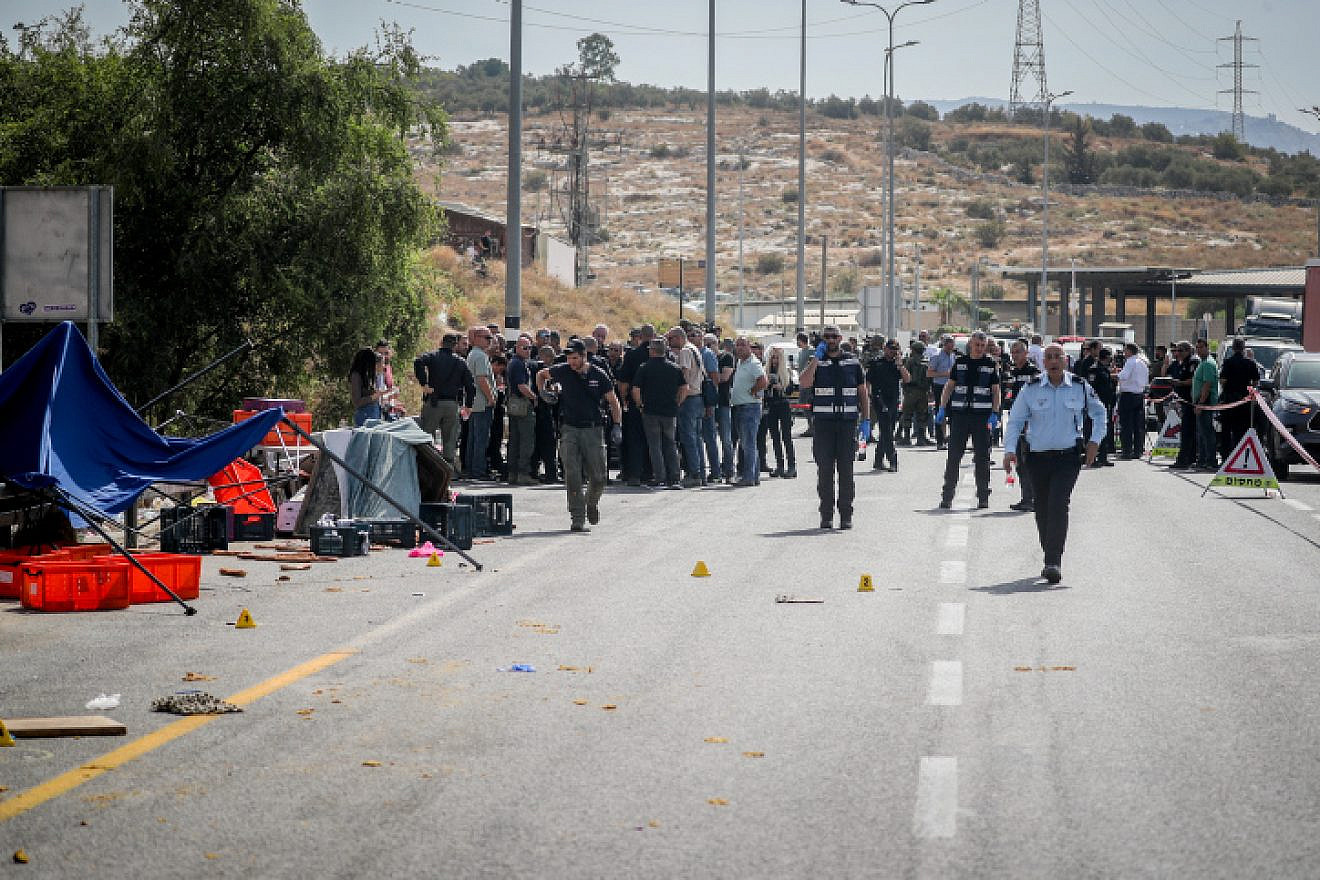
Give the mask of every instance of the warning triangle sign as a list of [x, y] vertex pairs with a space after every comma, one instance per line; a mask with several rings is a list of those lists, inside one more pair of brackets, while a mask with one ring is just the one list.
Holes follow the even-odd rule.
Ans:
[[1268, 459], [1263, 453], [1259, 437], [1254, 429], [1249, 429], [1210, 482], [1209, 486], [1229, 486], [1247, 488], [1269, 488], [1278, 489], [1279, 485]]
[[1173, 457], [1178, 455], [1181, 444], [1181, 420], [1175, 408], [1171, 406], [1167, 409], [1165, 420], [1151, 450], [1151, 457]]

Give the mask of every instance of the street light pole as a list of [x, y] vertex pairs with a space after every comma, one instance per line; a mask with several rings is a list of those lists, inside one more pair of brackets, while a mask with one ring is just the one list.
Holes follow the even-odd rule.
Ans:
[[709, 0], [708, 67], [708, 94], [706, 146], [707, 151], [706, 246], [705, 301], [705, 320], [708, 328], [713, 327], [716, 317], [717, 294], [715, 233], [716, 217], [716, 174], [715, 163], [716, 139], [715, 124], [716, 120], [715, 101], [715, 0]]
[[797, 263], [796, 270], [796, 332], [805, 332], [805, 175], [806, 49], [807, 0], [802, 0], [801, 8], [800, 58], [799, 123], [798, 188], [797, 206], [798, 210]]
[[1042, 307], [1046, 300], [1048, 288], [1048, 235], [1049, 173], [1049, 136], [1050, 106], [1056, 100], [1070, 95], [1074, 92], [1070, 90], [1055, 94], [1046, 93], [1043, 97], [1044, 123], [1044, 159], [1042, 173], [1043, 195], [1042, 218], [1042, 268], [1039, 294], [1036, 302], [1032, 304], [1031, 322], [1033, 332], [1041, 332], [1044, 322], [1037, 313], [1045, 311]]
[[896, 49], [917, 44], [912, 40], [896, 47], [893, 39], [894, 19], [900, 11], [909, 6], [930, 4], [936, 0], [909, 0], [900, 4], [891, 12], [879, 4], [862, 0], [841, 0], [848, 5], [872, 7], [882, 12], [888, 20], [888, 42], [885, 54], [884, 69], [885, 91], [885, 109], [887, 125], [886, 191], [886, 199], [883, 209], [885, 213], [885, 231], [882, 246], [885, 276], [885, 296], [887, 304], [886, 334], [892, 337], [897, 329], [899, 306], [894, 284], [895, 280], [894, 261], [895, 250], [894, 235], [894, 173], [893, 54]]

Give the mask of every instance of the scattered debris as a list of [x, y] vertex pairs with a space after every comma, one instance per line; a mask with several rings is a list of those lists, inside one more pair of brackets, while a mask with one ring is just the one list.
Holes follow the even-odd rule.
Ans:
[[247, 561], [305, 563], [339, 562], [338, 557], [316, 555], [309, 552], [264, 554], [244, 552], [238, 554], [238, 558]]
[[728, 741], [727, 737], [717, 736], [712, 736], [704, 738], [704, 742], [709, 743], [727, 743]]
[[517, 672], [525, 672], [532, 673], [536, 671], [535, 667], [531, 664], [519, 663], [515, 663], [506, 669], [502, 667], [500, 671]]
[[186, 672], [182, 679], [183, 682], [188, 682], [211, 681], [215, 679], [214, 676], [193, 672]]
[[284, 572], [297, 571], [305, 571], [310, 570], [312, 566], [311, 563], [284, 563], [279, 566], [279, 570]]
[[859, 592], [874, 592], [873, 580], [871, 574], [862, 574], [859, 583], [857, 590]]
[[244, 569], [237, 569], [225, 568], [221, 567], [218, 572], [221, 576], [243, 578], [247, 576], [247, 571]]
[[760, 751], [744, 751], [741, 756], [748, 758], [761, 758], [765, 757], [765, 753]]
[[413, 592], [411, 597], [425, 597], [425, 592]]
[[291, 580], [291, 577], [288, 575], [279, 575], [276, 579], [277, 582], [286, 582]]
[[1076, 667], [1068, 665], [1041, 666], [1037, 667], [1019, 665], [1012, 668], [1017, 672], [1046, 671], [1076, 671]]
[[426, 664], [429, 662], [427, 658], [421, 657], [414, 657], [410, 658], [406, 658], [406, 662], [419, 665]]
[[382, 766], [382, 762], [375, 760], [367, 760], [362, 762], [362, 766], [367, 767], [373, 767], [373, 768]]
[[617, 704], [605, 704], [600, 707], [604, 710], [609, 711], [617, 710]]
[[90, 700], [85, 704], [85, 709], [101, 711], [119, 708], [121, 694], [108, 695], [103, 693], [97, 697]]
[[340, 587], [328, 587], [324, 589], [324, 592], [336, 593], [343, 592], [343, 589]]
[[297, 710], [296, 714], [298, 714], [301, 716], [310, 716], [315, 712], [314, 708], [305, 708]]
[[718, 797], [708, 798], [708, 803], [715, 806], [726, 806], [730, 803], [727, 799]]
[[24, 849], [20, 848], [14, 852], [12, 858], [15, 863], [22, 864], [27, 864], [30, 860]]
[[584, 699], [574, 699], [573, 702], [575, 705], [582, 706], [587, 705], [588, 701]]
[[782, 594], [775, 597], [775, 602], [781, 604], [823, 604], [825, 600], [822, 598], [816, 598], [798, 597], [786, 594]]
[[153, 711], [182, 715], [214, 715], [243, 712], [242, 708], [208, 693], [196, 692], [180, 693], [154, 700], [150, 705]]

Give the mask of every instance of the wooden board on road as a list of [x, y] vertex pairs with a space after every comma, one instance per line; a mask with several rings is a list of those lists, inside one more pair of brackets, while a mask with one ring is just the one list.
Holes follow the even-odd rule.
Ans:
[[87, 736], [126, 735], [126, 726], [120, 722], [105, 716], [70, 716], [62, 717], [5, 718], [3, 723], [14, 738], [43, 738], [77, 736]]

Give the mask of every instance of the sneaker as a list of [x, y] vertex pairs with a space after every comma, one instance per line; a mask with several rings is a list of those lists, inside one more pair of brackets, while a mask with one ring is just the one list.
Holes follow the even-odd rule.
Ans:
[[583, 522], [573, 522], [570, 527], [571, 532], [586, 533], [590, 532], [590, 528]]
[[589, 504], [587, 507], [586, 512], [588, 522], [593, 525], [598, 524], [600, 520], [600, 514], [598, 506]]
[[1034, 512], [1034, 504], [1025, 502], [1017, 502], [1009, 505], [1010, 509], [1022, 512]]
[[794, 465], [790, 465], [785, 472], [784, 476], [789, 479], [793, 479], [797, 478], [797, 473], [796, 469]]
[[898, 469], [898, 465], [896, 459], [890, 462], [888, 468], [889, 472], [893, 473], [897, 473]]
[[942, 499], [938, 505], [940, 509], [949, 510], [952, 506], [952, 499]]
[[828, 519], [822, 518], [820, 522], [820, 528], [823, 530], [829, 530], [833, 528], [833, 523], [832, 518]]
[[785, 478], [785, 472], [782, 466], [776, 468], [770, 475], [771, 477], [778, 478]]
[[852, 527], [852, 521], [850, 517], [841, 517], [839, 526], [840, 530], [850, 530]]
[[1042, 571], [1042, 576], [1049, 584], [1058, 584], [1061, 579], [1061, 568], [1057, 565], [1046, 565]]
[[979, 509], [986, 509], [990, 507], [990, 502], [988, 498], [982, 498], [978, 500], [977, 507]]

